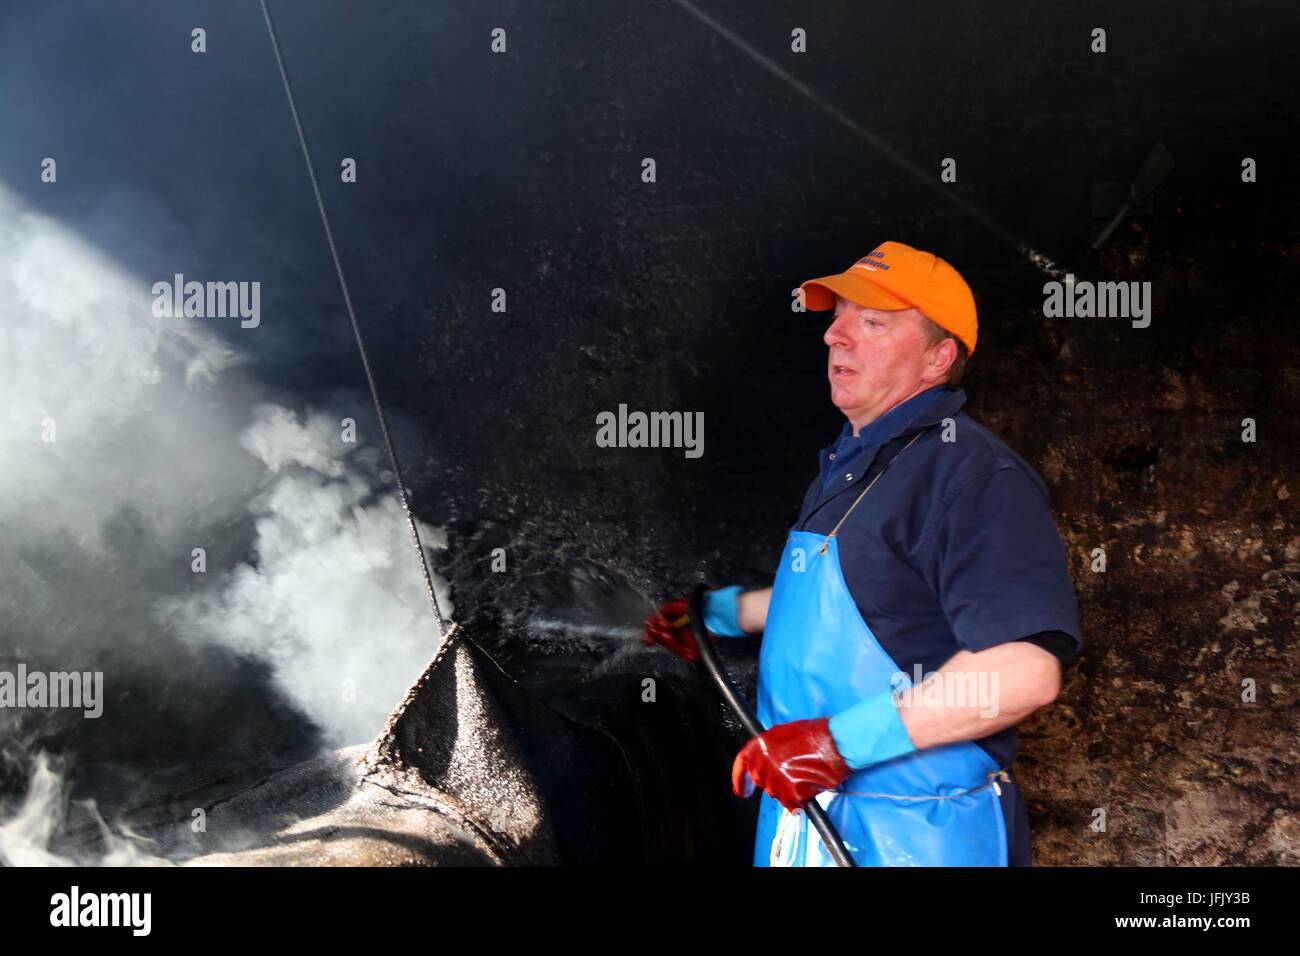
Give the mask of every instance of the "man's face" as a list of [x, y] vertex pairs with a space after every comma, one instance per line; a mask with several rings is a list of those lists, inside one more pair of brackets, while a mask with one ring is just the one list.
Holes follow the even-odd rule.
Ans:
[[915, 309], [887, 311], [864, 307], [837, 296], [833, 320], [823, 336], [828, 348], [828, 376], [832, 401], [857, 428], [875, 419], [894, 405], [939, 382], [946, 371], [946, 362], [940, 371], [935, 372], [936, 346], [930, 346], [922, 326], [922, 313]]

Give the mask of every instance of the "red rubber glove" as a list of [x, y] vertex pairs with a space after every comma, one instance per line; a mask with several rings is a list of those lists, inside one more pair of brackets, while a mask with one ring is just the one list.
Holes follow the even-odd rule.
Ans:
[[687, 600], [679, 599], [665, 604], [656, 612], [646, 619], [644, 632], [641, 638], [642, 643], [648, 646], [661, 645], [688, 662], [695, 663], [699, 658], [698, 646], [689, 622]]
[[733, 790], [737, 796], [749, 796], [753, 786], [745, 788], [745, 775], [789, 810], [796, 809], [822, 791], [834, 788], [844, 781], [852, 772], [837, 748], [829, 730], [829, 717], [779, 724], [747, 742], [735, 759], [732, 770]]

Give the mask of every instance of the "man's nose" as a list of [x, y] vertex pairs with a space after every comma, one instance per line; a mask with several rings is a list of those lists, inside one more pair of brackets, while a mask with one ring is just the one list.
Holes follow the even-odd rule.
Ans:
[[831, 347], [848, 347], [850, 340], [848, 333], [848, 325], [844, 316], [840, 315], [833, 320], [824, 334], [824, 342]]

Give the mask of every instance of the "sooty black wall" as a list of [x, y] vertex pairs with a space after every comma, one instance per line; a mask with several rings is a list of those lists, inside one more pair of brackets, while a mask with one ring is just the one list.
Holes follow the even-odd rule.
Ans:
[[[692, 582], [766, 584], [818, 450], [840, 426], [826, 399], [822, 316], [791, 311], [791, 292], [803, 279], [841, 270], [886, 238], [933, 250], [958, 266], [975, 289], [981, 317], [980, 352], [968, 373], [969, 410], [1004, 435], [1048, 480], [1077, 581], [1088, 649], [1059, 702], [1025, 726], [1021, 768], [1044, 862], [1296, 862], [1296, 812], [1279, 781], [1295, 774], [1295, 581], [1300, 554], [1292, 494], [1300, 381], [1295, 362], [1297, 71], [1286, 4], [1254, 4], [1229, 16], [1213, 2], [1026, 4], [654, 3], [271, 3], [356, 309], [420, 516], [449, 532], [435, 565], [451, 582], [459, 619], [527, 680], [546, 650], [537, 623], [577, 615], [624, 627]], [[21, 35], [60, 44], [48, 59], [115, 82], [49, 84], [30, 106], [15, 105], [0, 153], [7, 185], [50, 214], [75, 219], [76, 205], [40, 189], [25, 172], [36, 154], [56, 147], [95, 158], [95, 175], [167, 196], [197, 269], [264, 278], [270, 322], [249, 357], [252, 373], [311, 399], [340, 402], [376, 441], [347, 317], [257, 7], [157, 4], [80, 7], [63, 22], [33, 17]], [[1087, 279], [1152, 281], [1153, 323], [1043, 317], [1043, 283], [1065, 271]], [[598, 448], [596, 415], [618, 409], [704, 413], [704, 450]], [[1146, 217], [1131, 219], [1094, 255], [1093, 183], [1128, 182], [1158, 140], [1177, 160]], [[206, 60], [155, 53], [199, 23], [212, 37]], [[1241, 705], [1242, 678], [1261, 684], [1256, 705]], [[339, 180], [342, 158], [357, 160], [357, 182]], [[1258, 422], [1258, 442], [1240, 441], [1244, 417]], [[1097, 546], [1111, 557], [1105, 575], [1091, 571]], [[1095, 808], [1108, 809], [1111, 829], [1094, 831]], [[1257, 182], [1242, 182], [1243, 159], [1257, 162]], [[940, 181], [944, 160], [956, 160], [956, 182]], [[806, 31], [806, 53], [791, 50], [793, 30]], [[491, 52], [494, 29], [505, 30], [505, 52]], [[494, 548], [504, 548], [506, 571], [491, 570]]]

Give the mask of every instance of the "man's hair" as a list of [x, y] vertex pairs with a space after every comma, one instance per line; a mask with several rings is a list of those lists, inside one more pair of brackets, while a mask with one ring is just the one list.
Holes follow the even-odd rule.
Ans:
[[953, 339], [956, 345], [956, 356], [948, 371], [943, 384], [955, 387], [959, 384], [963, 376], [968, 356], [968, 352], [964, 343], [950, 332], [931, 320], [926, 316], [922, 315], [921, 320], [923, 329], [929, 346], [937, 344], [946, 339]]

